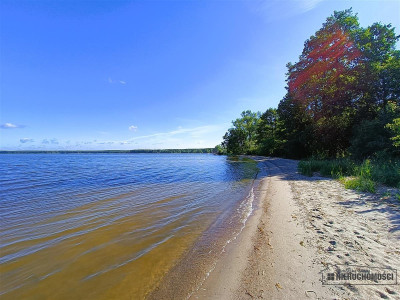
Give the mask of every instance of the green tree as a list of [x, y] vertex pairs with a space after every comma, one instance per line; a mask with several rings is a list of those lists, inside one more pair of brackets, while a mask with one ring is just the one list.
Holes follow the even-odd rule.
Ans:
[[390, 156], [397, 155], [398, 151], [395, 147], [396, 143], [392, 143], [396, 140], [396, 135], [393, 137], [393, 133], [396, 134], [396, 122], [396, 118], [400, 117], [400, 107], [395, 102], [391, 101], [386, 104], [386, 106], [379, 111], [377, 117], [371, 120], [366, 119], [356, 126], [354, 128], [354, 134], [351, 143], [350, 151], [354, 158], [363, 159], [374, 156], [378, 153], [384, 153]]
[[[319, 154], [332, 157], [345, 154], [349, 146], [353, 133], [353, 127], [361, 125], [366, 126], [365, 120], [373, 120], [377, 117], [380, 110], [386, 108], [389, 101], [400, 102], [400, 54], [395, 49], [395, 44], [399, 37], [395, 35], [394, 30], [390, 25], [374, 24], [365, 29], [360, 27], [357, 18], [350, 10], [335, 12], [329, 17], [320, 30], [306, 41], [303, 52], [296, 64], [288, 64], [288, 94], [281, 102], [279, 112], [284, 123], [287, 141], [286, 148], [297, 147], [302, 155]], [[289, 118], [288, 114], [297, 116]], [[382, 124], [378, 120], [375, 125]]]
[[226, 148], [221, 145], [217, 145], [213, 150], [214, 155], [215, 154], [222, 155], [226, 154]]
[[351, 134], [352, 118], [354, 114], [354, 102], [357, 92], [357, 78], [362, 70], [360, 61], [361, 53], [354, 42], [352, 36], [359, 28], [357, 17], [352, 14], [351, 9], [340, 12], [336, 12], [323, 24], [322, 28], [307, 40], [302, 54], [296, 64], [288, 64], [288, 87], [293, 99], [311, 120], [312, 144], [313, 152], [322, 152], [329, 156], [334, 156], [338, 153], [343, 153], [348, 146]]
[[366, 28], [361, 28], [353, 35], [357, 45], [362, 53], [360, 60], [360, 65], [362, 65], [362, 70], [357, 79], [357, 85], [358, 89], [356, 105], [356, 114], [354, 120], [355, 126], [366, 120], [372, 120], [377, 118], [379, 111], [386, 108], [389, 101], [399, 102], [400, 98], [400, 52], [395, 49], [396, 42], [399, 38], [395, 33], [394, 29], [390, 24], [383, 25], [377, 22]]
[[311, 117], [303, 110], [299, 102], [294, 100], [289, 91], [286, 96], [279, 103], [277, 111], [281, 124], [282, 129], [279, 133], [279, 139], [282, 144], [282, 150], [279, 155], [282, 156], [298, 159], [304, 158], [309, 156], [312, 154], [313, 130]]
[[282, 141], [280, 140], [281, 132], [281, 123], [279, 119], [279, 115], [276, 108], [270, 108], [262, 114], [256, 130], [257, 134], [258, 153], [264, 155], [278, 155], [281, 149]]
[[250, 111], [243, 112], [240, 118], [233, 122], [233, 127], [225, 134], [222, 146], [229, 153], [255, 153], [302, 158], [311, 156], [336, 157], [351, 154], [356, 158], [366, 158], [381, 153], [399, 156], [400, 136], [399, 132], [400, 74], [400, 51], [395, 48], [400, 36], [396, 36], [394, 28], [389, 24], [374, 23], [366, 28], [360, 27], [357, 16], [350, 10], [335, 11], [315, 34], [306, 41], [298, 62], [287, 64], [287, 94], [280, 102], [277, 109], [269, 109], [261, 116]]
[[250, 112], [252, 111], [248, 110], [242, 112], [241, 117], [232, 122], [233, 127], [229, 129], [223, 138], [222, 146], [226, 148], [228, 154], [254, 154], [257, 148], [256, 143], [256, 131], [260, 116], [260, 113]]
[[393, 119], [393, 123], [390, 123], [386, 125], [386, 128], [388, 128], [392, 131], [394, 135], [391, 139], [393, 141], [393, 145], [396, 147], [400, 147], [400, 118], [395, 118], [397, 119]]

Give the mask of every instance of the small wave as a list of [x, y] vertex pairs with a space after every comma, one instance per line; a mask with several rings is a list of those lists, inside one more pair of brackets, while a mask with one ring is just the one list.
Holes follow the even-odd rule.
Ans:
[[[227, 240], [223, 245], [221, 250], [219, 254], [220, 254], [224, 253], [227, 246], [229, 244], [233, 241], [236, 240], [245, 227], [246, 224], [253, 211], [254, 193], [254, 182], [248, 195], [245, 199], [239, 206], [240, 207], [236, 210], [239, 212], [243, 212], [241, 219], [240, 217], [241, 222], [241, 226], [237, 232], [235, 232], [233, 237]], [[206, 272], [205, 276], [202, 280], [201, 282], [196, 289], [189, 294], [186, 299], [189, 299], [193, 294], [199, 290], [206, 280], [214, 270], [217, 264], [216, 260], [212, 265], [210, 269]]]
[[174, 236], [175, 235], [170, 235], [162, 240], [139, 252], [133, 257], [130, 259], [126, 260], [123, 262], [109, 267], [105, 269], [90, 275], [82, 279], [82, 281], [85, 281], [105, 273], [121, 267], [125, 265], [138, 259], [151, 251], [160, 245], [164, 243]]

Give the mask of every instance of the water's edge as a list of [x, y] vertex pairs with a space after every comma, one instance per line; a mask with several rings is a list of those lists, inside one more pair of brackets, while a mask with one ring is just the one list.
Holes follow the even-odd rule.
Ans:
[[[265, 171], [262, 167], [262, 162], [258, 161], [257, 166], [259, 170], [254, 177], [248, 187], [248, 191], [239, 202], [236, 207], [219, 216], [203, 233], [194, 243], [191, 247], [186, 250], [182, 256], [176, 263], [161, 279], [154, 289], [146, 295], [146, 299], [188, 299], [201, 288], [202, 285], [213, 271], [218, 261], [228, 245], [239, 237], [245, 227], [247, 222], [259, 208], [259, 197], [257, 191], [261, 178], [265, 175]], [[256, 161], [256, 159], [248, 157]]]

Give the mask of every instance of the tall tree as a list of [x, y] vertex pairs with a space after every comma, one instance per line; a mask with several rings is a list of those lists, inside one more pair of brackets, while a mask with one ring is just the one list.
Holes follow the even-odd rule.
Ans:
[[282, 143], [280, 139], [281, 133], [282, 128], [277, 109], [273, 108], [269, 108], [268, 110], [261, 115], [260, 120], [257, 127], [257, 140], [258, 150], [259, 154], [266, 155], [276, 155], [279, 153]]
[[282, 144], [282, 151], [280, 155], [292, 158], [299, 159], [307, 157], [312, 154], [313, 135], [313, 129], [311, 117], [303, 110], [299, 102], [294, 100], [289, 91], [286, 96], [279, 103], [277, 111], [281, 123], [282, 129], [279, 134], [279, 138]]
[[331, 157], [339, 152], [343, 152], [349, 145], [349, 141], [351, 134], [352, 118], [354, 114], [354, 104], [357, 92], [357, 79], [362, 69], [361, 51], [357, 47], [353, 39], [353, 35], [359, 28], [357, 17], [352, 14], [351, 9], [340, 12], [335, 12], [323, 25], [321, 29], [313, 36], [305, 42], [304, 50], [297, 63], [288, 65], [288, 89], [294, 100], [307, 115], [311, 118], [313, 126], [313, 140], [319, 140], [313, 147], [314, 151], [324, 152]]
[[[288, 65], [288, 95], [282, 102], [282, 107], [289, 107], [295, 104], [297, 112], [301, 116], [294, 119], [300, 122], [296, 125], [299, 129], [297, 130], [303, 137], [290, 137], [302, 143], [303, 150], [312, 149], [312, 154], [322, 154], [328, 156], [334, 156], [345, 153], [350, 144], [354, 126], [360, 123], [365, 119], [371, 120], [377, 117], [379, 110], [387, 107], [388, 101], [399, 101], [400, 91], [400, 54], [395, 49], [395, 44], [399, 37], [395, 35], [394, 30], [390, 25], [383, 25], [376, 23], [365, 29], [360, 27], [356, 16], [349, 10], [334, 12], [317, 32], [306, 41], [303, 51], [297, 63]], [[293, 121], [283, 117], [286, 126], [293, 127]], [[307, 134], [304, 138], [304, 130]]]
[[350, 10], [335, 11], [315, 34], [306, 41], [298, 62], [288, 64], [286, 95], [280, 102], [277, 110], [269, 108], [262, 116], [249, 111], [243, 112], [241, 118], [237, 119], [225, 135], [223, 144], [229, 153], [253, 153], [257, 150], [260, 154], [287, 156], [295, 158], [304, 158], [312, 155], [333, 157], [351, 154], [356, 158], [363, 158], [372, 156], [379, 152], [392, 155], [400, 155], [399, 145], [400, 93], [400, 51], [396, 49], [396, 43], [399, 39], [391, 25], [376, 23], [366, 28], [360, 27], [357, 16]]
[[363, 70], [360, 74], [357, 83], [359, 90], [358, 100], [357, 121], [358, 123], [367, 118], [372, 119], [377, 116], [379, 109], [386, 109], [388, 101], [400, 102], [400, 51], [396, 50], [396, 42], [399, 38], [395, 33], [394, 29], [390, 24], [384, 25], [379, 23], [375, 23], [367, 28], [360, 28], [354, 35], [357, 45], [362, 53], [362, 62]]

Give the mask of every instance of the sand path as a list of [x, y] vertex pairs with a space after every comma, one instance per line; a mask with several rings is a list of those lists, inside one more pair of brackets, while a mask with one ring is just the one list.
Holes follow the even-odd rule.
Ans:
[[347, 190], [337, 181], [321, 177], [305, 177], [297, 173], [297, 161], [256, 157], [268, 175], [261, 178], [256, 193], [259, 200], [259, 207], [247, 223], [245, 228], [237, 240], [230, 244], [218, 262], [215, 269], [196, 292], [192, 294], [191, 299], [400, 299], [400, 285], [322, 285], [322, 272], [327, 266], [338, 265], [357, 265], [373, 267], [398, 269], [400, 274], [400, 202], [390, 195], [395, 191], [381, 187], [376, 195]]

